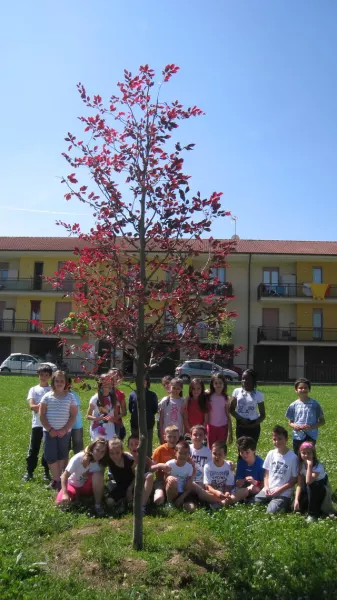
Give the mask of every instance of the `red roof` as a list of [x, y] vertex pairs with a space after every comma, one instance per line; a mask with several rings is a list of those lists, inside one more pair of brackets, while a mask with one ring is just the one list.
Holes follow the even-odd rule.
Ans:
[[[239, 239], [236, 244], [234, 253], [271, 254], [280, 255], [284, 254], [293, 255], [326, 255], [337, 256], [337, 242], [329, 241], [298, 241], [276, 240], [255, 240]], [[70, 252], [77, 246], [85, 246], [85, 242], [75, 237], [0, 237], [0, 251]], [[205, 239], [194, 243], [197, 250], [208, 252], [208, 240]], [[233, 239], [228, 241], [233, 243]]]

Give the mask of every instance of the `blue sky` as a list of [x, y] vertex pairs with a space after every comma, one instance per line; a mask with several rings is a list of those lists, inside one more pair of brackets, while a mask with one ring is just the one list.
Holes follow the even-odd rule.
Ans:
[[[92, 222], [88, 209], [75, 201], [65, 202], [58, 177], [70, 172], [60, 153], [67, 147], [64, 138], [67, 131], [79, 131], [77, 117], [84, 112], [75, 85], [80, 80], [90, 93], [100, 93], [104, 98], [116, 91], [115, 84], [122, 76], [124, 67], [134, 72], [140, 64], [148, 63], [159, 72], [169, 62], [181, 66], [180, 72], [165, 89], [165, 99], [180, 99], [184, 104], [200, 106], [207, 113], [205, 117], [191, 120], [181, 133], [184, 142], [197, 142], [196, 150], [188, 156], [187, 172], [192, 175], [192, 188], [205, 194], [223, 190], [223, 206], [238, 217], [237, 232], [242, 238], [336, 240], [337, 201], [337, 91], [336, 68], [337, 46], [337, 3], [333, 0], [235, 1], [219, 0], [185, 2], [178, 0], [168, 2], [128, 0], [61, 0], [57, 2], [16, 0], [2, 4], [0, 11], [1, 93], [1, 205], [0, 235], [64, 235], [64, 231], [54, 223], [58, 219], [80, 223], [86, 230]], [[214, 225], [212, 235], [226, 238], [234, 233], [234, 224], [229, 220]]]

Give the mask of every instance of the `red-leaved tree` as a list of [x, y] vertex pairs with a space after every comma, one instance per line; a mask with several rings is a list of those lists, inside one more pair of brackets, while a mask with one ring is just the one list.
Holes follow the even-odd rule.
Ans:
[[[225, 266], [226, 257], [231, 248], [227, 241], [202, 238], [210, 235], [212, 222], [228, 215], [221, 205], [221, 193], [214, 192], [209, 198], [190, 191], [189, 176], [183, 172], [183, 154], [192, 150], [195, 144], [173, 143], [172, 136], [181, 121], [204, 114], [195, 106], [186, 109], [177, 101], [167, 103], [160, 99], [161, 88], [180, 69], [172, 64], [165, 67], [162, 73], [162, 84], [155, 90], [155, 72], [145, 64], [135, 76], [125, 69], [123, 81], [118, 83], [119, 96], [112, 96], [105, 105], [100, 95], [88, 96], [83, 84], [78, 84], [78, 90], [91, 115], [81, 117], [87, 141], [80, 140], [68, 132], [68, 151], [64, 155], [73, 172], [63, 179], [67, 187], [66, 199], [76, 198], [92, 207], [96, 223], [89, 233], [82, 233], [78, 225], [63, 225], [82, 240], [75, 250], [76, 260], [65, 263], [57, 279], [70, 276], [76, 281], [72, 295], [77, 307], [76, 315], [59, 327], [61, 335], [70, 329], [82, 333], [86, 338], [80, 349], [88, 350], [88, 337], [107, 340], [113, 348], [132, 354], [136, 365], [136, 382], [140, 439], [139, 458], [135, 486], [133, 545], [136, 549], [142, 548], [143, 533], [141, 499], [145, 466], [147, 435], [144, 386], [144, 374], [172, 351], [183, 348], [189, 355], [208, 354], [200, 345], [198, 324], [203, 323], [210, 329], [234, 314], [227, 311], [226, 289], [214, 275], [214, 268]], [[80, 168], [91, 174], [92, 190], [78, 182]]]

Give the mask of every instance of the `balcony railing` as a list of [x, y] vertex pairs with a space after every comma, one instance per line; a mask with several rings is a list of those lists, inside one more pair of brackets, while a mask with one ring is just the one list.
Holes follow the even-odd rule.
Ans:
[[204, 293], [204, 295], [209, 295], [213, 294], [217, 296], [233, 296], [233, 288], [232, 283], [228, 282], [224, 282], [226, 283], [222, 283], [215, 285], [209, 285]]
[[[57, 323], [53, 321], [46, 321], [39, 323], [32, 323], [28, 320], [22, 320], [0, 319], [0, 333], [23, 333], [44, 335], [45, 334], [51, 334], [51, 329], [55, 327]], [[66, 335], [71, 334], [71, 332], [67, 332]]]
[[31, 291], [54, 292], [69, 292], [73, 291], [75, 282], [72, 280], [62, 280], [56, 281], [59, 285], [55, 286], [55, 282], [52, 283], [40, 277], [33, 277], [29, 278], [12, 278], [0, 280], [0, 292], [5, 291], [13, 292], [22, 291]]
[[[258, 287], [258, 299], [267, 297], [282, 298], [313, 298], [313, 293], [310, 284], [303, 283], [301, 284], [268, 284], [260, 283]], [[327, 285], [325, 298], [337, 298], [337, 285], [332, 285]]]
[[296, 342], [322, 342], [320, 341], [329, 342], [337, 342], [337, 328], [308, 328], [286, 327], [267, 327], [263, 326], [258, 328], [257, 337], [257, 343], [264, 341]]

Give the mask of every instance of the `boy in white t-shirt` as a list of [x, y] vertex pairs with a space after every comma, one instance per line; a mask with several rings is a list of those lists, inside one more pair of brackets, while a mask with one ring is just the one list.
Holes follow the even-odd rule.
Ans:
[[277, 425], [272, 429], [272, 439], [275, 449], [269, 452], [263, 464], [265, 470], [264, 485], [263, 489], [255, 496], [255, 502], [268, 503], [267, 512], [272, 513], [276, 513], [282, 510], [290, 511], [291, 505], [291, 501], [294, 487], [297, 481], [298, 471], [298, 457], [287, 447], [288, 433], [284, 427]]
[[[39, 367], [37, 372], [40, 383], [30, 388], [27, 397], [27, 401], [32, 412], [32, 428], [29, 448], [26, 460], [27, 471], [23, 477], [23, 481], [27, 482], [33, 479], [33, 474], [36, 468], [38, 461], [38, 457], [43, 437], [43, 428], [39, 416], [39, 405], [42, 398], [45, 394], [51, 390], [51, 386], [49, 384], [49, 380], [52, 375], [52, 368], [46, 364]], [[49, 468], [43, 453], [42, 455], [41, 463], [44, 468], [44, 480], [49, 482], [50, 480]]]
[[170, 468], [170, 474], [167, 476], [165, 484], [167, 499], [170, 504], [173, 503], [177, 508], [183, 505], [186, 498], [191, 491], [193, 482], [194, 472], [194, 468], [190, 461], [188, 462], [190, 458], [190, 447], [187, 441], [180, 441], [176, 446], [176, 458], [167, 462], [166, 466]]
[[217, 441], [212, 445], [212, 462], [206, 464], [204, 470], [204, 482], [205, 488], [210, 495], [214, 497], [214, 502], [210, 504], [211, 508], [217, 508], [228, 503], [228, 497], [233, 491], [235, 483], [235, 477], [230, 465], [226, 460], [227, 450], [227, 446], [225, 442]]

